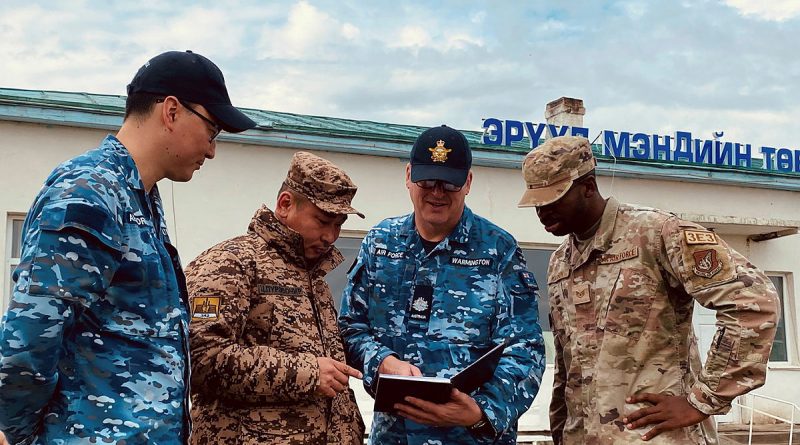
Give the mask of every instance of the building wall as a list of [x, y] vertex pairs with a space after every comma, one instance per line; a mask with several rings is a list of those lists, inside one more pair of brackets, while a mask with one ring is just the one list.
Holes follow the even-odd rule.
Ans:
[[[159, 187], [164, 201], [170, 232], [186, 263], [214, 243], [244, 232], [255, 210], [263, 203], [273, 208], [277, 191], [285, 176], [293, 150], [226, 142], [218, 142], [216, 159], [206, 163], [190, 183], [160, 182]], [[708, 183], [666, 181], [657, 179], [601, 176], [598, 181], [605, 195], [613, 194], [623, 201], [637, 203], [686, 214], [706, 214], [749, 221], [797, 218], [798, 193]], [[0, 121], [0, 187], [0, 216], [5, 228], [9, 214], [25, 213], [45, 178], [56, 164], [97, 145], [108, 132], [93, 129]], [[366, 219], [350, 217], [344, 227], [346, 233], [361, 234], [384, 217], [407, 213], [412, 209], [405, 186], [405, 159], [329, 152], [316, 152], [346, 170], [360, 188], [353, 205], [367, 215]], [[475, 166], [472, 188], [466, 202], [473, 210], [504, 227], [526, 246], [553, 248], [562, 241], [546, 233], [538, 222], [533, 209], [518, 209], [516, 205], [525, 187], [519, 170]], [[790, 383], [798, 368], [795, 338], [798, 315], [794, 297], [800, 293], [795, 277], [800, 270], [796, 256], [800, 248], [800, 236], [790, 236], [762, 242], [750, 242], [742, 235], [726, 234], [724, 228], [719, 232], [737, 249], [766, 271], [786, 274], [788, 294], [786, 312], [792, 364], [771, 365], [768, 383], [760, 392], [800, 404], [800, 388]], [[534, 429], [545, 429], [549, 392], [546, 384], [523, 423]], [[5, 230], [0, 230], [0, 249], [7, 254], [10, 241]], [[1, 282], [4, 298], [8, 287], [6, 271]], [[552, 380], [550, 369], [546, 381]]]

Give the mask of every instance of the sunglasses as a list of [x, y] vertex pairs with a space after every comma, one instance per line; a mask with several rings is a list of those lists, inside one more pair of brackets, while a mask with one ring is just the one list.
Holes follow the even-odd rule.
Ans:
[[441, 186], [442, 189], [447, 192], [457, 192], [461, 190], [463, 186], [458, 186], [448, 182], [439, 180], [422, 180], [414, 183], [421, 188], [427, 190], [435, 189], [437, 186]]
[[178, 98], [178, 102], [192, 113], [201, 119], [208, 124], [213, 131], [213, 135], [209, 138], [209, 142], [213, 142], [223, 129], [220, 126], [208, 118], [204, 116], [189, 106], [184, 102], [179, 99]]
[[[208, 124], [213, 132], [209, 139], [209, 143], [214, 141], [221, 132], [222, 128], [217, 124], [205, 116], [196, 111], [185, 102], [179, 99], [178, 98], [178, 102], [185, 108]], [[156, 103], [160, 103], [164, 102], [165, 98], [156, 99]]]

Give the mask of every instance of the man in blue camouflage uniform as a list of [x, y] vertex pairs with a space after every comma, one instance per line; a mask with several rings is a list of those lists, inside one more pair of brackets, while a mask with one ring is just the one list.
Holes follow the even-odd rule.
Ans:
[[188, 319], [185, 281], [176, 250], [170, 243], [156, 182], [164, 178], [187, 182], [206, 159], [213, 158], [219, 129], [240, 132], [256, 124], [231, 105], [221, 71], [207, 58], [188, 52], [166, 52], [150, 60], [138, 71], [128, 88], [125, 119], [116, 137], [108, 136], [99, 147], [62, 164], [51, 173], [33, 204], [24, 225], [21, 261], [14, 273], [16, 283], [0, 336], [0, 426], [12, 444], [181, 444], [187, 441], [190, 429], [188, 406]]
[[492, 379], [470, 395], [453, 390], [449, 403], [437, 404], [414, 398], [395, 406], [397, 415], [377, 411], [373, 419], [370, 444], [515, 444], [517, 434], [517, 420], [529, 407], [538, 391], [545, 364], [541, 330], [539, 325], [535, 281], [514, 238], [496, 225], [472, 213], [463, 203], [472, 181], [470, 147], [463, 133], [442, 125], [422, 132], [414, 144], [406, 171], [406, 183], [414, 208], [414, 214], [384, 220], [366, 235], [355, 263], [348, 274], [339, 321], [346, 345], [348, 363], [363, 371], [365, 388], [373, 395], [379, 374], [451, 377], [496, 345], [509, 341]]

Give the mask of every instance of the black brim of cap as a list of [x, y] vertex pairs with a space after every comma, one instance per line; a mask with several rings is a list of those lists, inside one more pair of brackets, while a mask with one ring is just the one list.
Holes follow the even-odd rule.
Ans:
[[441, 180], [455, 185], [460, 187], [464, 185], [468, 175], [469, 170], [458, 169], [437, 165], [416, 164], [418, 165], [412, 165], [411, 172], [411, 181], [416, 182], [424, 180]]
[[228, 104], [209, 104], [203, 106], [219, 123], [223, 130], [232, 133], [238, 133], [252, 128], [256, 126], [256, 122], [251, 119], [239, 110], [233, 106]]

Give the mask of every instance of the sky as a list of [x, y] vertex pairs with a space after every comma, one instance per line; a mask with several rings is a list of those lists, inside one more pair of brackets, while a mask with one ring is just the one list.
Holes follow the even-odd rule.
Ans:
[[70, 91], [123, 95], [134, 72], [149, 58], [163, 51], [191, 49], [210, 58], [223, 70], [234, 105], [248, 108], [423, 126], [446, 124], [465, 130], [479, 130], [485, 117], [543, 123], [546, 103], [564, 96], [583, 99], [586, 110], [584, 124], [593, 135], [605, 129], [668, 135], [687, 130], [696, 138], [711, 139], [713, 131], [722, 131], [726, 141], [799, 149], [793, 129], [800, 117], [797, 105], [800, 100], [800, 0], [505, 1], [257, 0], [172, 2], [163, 0], [51, 2], [4, 0], [0, 25], [0, 88]]

